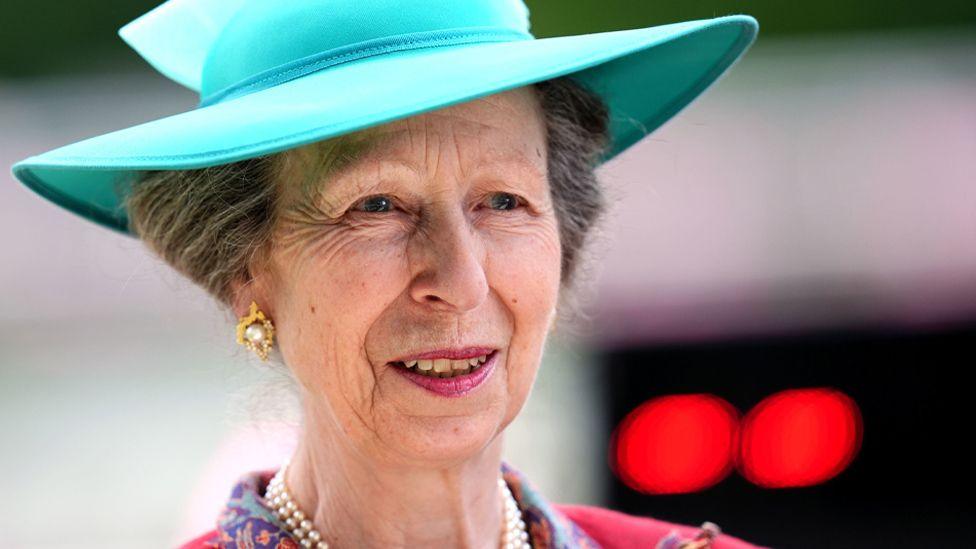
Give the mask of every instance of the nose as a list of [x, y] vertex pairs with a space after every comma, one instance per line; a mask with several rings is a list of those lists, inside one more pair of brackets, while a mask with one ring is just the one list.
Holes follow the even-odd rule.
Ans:
[[411, 238], [410, 258], [414, 265], [412, 270], [416, 273], [411, 283], [410, 293], [414, 300], [428, 307], [443, 311], [462, 312], [476, 309], [488, 294], [488, 283], [485, 271], [485, 245], [483, 239], [473, 227], [461, 209], [425, 219], [423, 230], [417, 231]]

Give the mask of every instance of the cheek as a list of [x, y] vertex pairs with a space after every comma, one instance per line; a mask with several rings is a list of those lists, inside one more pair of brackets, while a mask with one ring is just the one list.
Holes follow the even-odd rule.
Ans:
[[540, 363], [545, 342], [558, 298], [560, 283], [561, 249], [555, 219], [541, 220], [536, 224], [517, 227], [493, 234], [489, 257], [489, 267], [495, 288], [512, 318], [513, 330], [507, 365], [510, 403], [508, 415], [514, 418], [531, 389]]
[[374, 378], [365, 353], [364, 340], [372, 325], [399, 293], [401, 270], [397, 267], [406, 253], [399, 242], [373, 238], [351, 232], [347, 234], [335, 234], [325, 242], [311, 242], [288, 260], [283, 260], [283, 305], [287, 326], [282, 326], [280, 340], [286, 360], [310, 391], [319, 392], [333, 386], [352, 393], [345, 395], [363, 401], [372, 389]]
[[561, 248], [555, 219], [542, 218], [531, 223], [491, 232], [488, 261], [488, 269], [496, 289], [505, 301], [505, 306], [515, 314], [515, 322], [533, 322], [540, 318], [547, 319], [557, 300], [560, 282]]

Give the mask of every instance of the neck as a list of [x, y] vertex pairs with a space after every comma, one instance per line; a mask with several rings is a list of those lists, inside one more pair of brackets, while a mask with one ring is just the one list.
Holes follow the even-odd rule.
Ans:
[[299, 507], [307, 513], [325, 540], [333, 547], [382, 547], [445, 546], [486, 549], [498, 547], [502, 533], [502, 501], [497, 481], [501, 462], [501, 437], [496, 438], [479, 454], [459, 463], [428, 465], [372, 459], [343, 445], [337, 438], [329, 436], [333, 429], [316, 421], [314, 415], [307, 415], [301, 440], [288, 468], [286, 482]]

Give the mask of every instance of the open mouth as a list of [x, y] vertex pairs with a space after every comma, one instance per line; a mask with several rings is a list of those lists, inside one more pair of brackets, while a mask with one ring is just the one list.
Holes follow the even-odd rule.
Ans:
[[435, 378], [449, 378], [467, 375], [478, 370], [499, 351], [493, 350], [488, 354], [461, 360], [440, 359], [426, 360], [413, 360], [406, 362], [398, 361], [389, 364], [423, 376]]

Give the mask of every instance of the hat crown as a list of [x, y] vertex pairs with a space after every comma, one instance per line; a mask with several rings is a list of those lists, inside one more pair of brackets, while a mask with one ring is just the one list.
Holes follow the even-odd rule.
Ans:
[[424, 40], [444, 40], [463, 35], [502, 33], [529, 35], [528, 11], [522, 0], [317, 0], [290, 0], [286, 2], [271, 0], [244, 0], [243, 4], [218, 35], [204, 61], [201, 82], [201, 97], [219, 95], [242, 84], [276, 72], [333, 53], [333, 58], [359, 51], [361, 57], [370, 53], [369, 48], [381, 53], [384, 44], [404, 44], [414, 40], [421, 48]]

